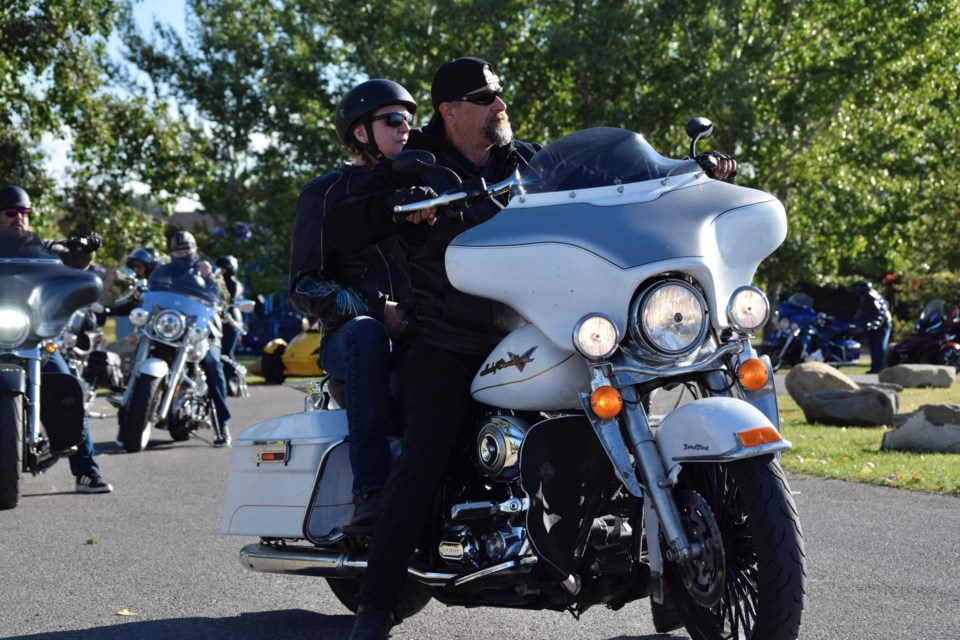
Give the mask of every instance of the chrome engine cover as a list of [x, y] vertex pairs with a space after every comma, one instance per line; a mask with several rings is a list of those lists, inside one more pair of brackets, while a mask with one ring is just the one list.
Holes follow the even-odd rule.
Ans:
[[487, 479], [497, 482], [509, 482], [517, 478], [519, 471], [519, 456], [520, 448], [526, 433], [530, 426], [525, 419], [509, 415], [489, 416], [479, 422], [476, 453], [477, 457], [475, 461], [478, 469]]

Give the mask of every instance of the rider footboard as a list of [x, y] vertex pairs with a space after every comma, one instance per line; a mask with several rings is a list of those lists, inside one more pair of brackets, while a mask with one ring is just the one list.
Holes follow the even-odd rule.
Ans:
[[348, 435], [345, 411], [310, 411], [280, 417], [257, 424], [239, 433], [234, 439], [220, 531], [225, 534], [283, 538], [304, 538], [305, 517], [321, 463], [328, 451]]

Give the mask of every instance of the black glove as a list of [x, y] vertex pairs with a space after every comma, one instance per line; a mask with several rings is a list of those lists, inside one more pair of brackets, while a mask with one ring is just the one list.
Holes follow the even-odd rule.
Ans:
[[103, 245], [102, 238], [98, 233], [91, 231], [81, 235], [72, 237], [67, 240], [65, 244], [72, 252], [76, 252], [93, 253], [100, 249]]
[[386, 203], [390, 210], [395, 223], [402, 223], [410, 213], [393, 213], [394, 207], [433, 198], [438, 195], [432, 188], [425, 186], [415, 186], [393, 192], [386, 199]]
[[[711, 151], [696, 156], [695, 160], [698, 164], [711, 178], [725, 180], [729, 180], [737, 175], [738, 165], [735, 157], [731, 155], [715, 151]], [[722, 161], [732, 162], [733, 168], [729, 173], [723, 174], [717, 172], [720, 167]]]

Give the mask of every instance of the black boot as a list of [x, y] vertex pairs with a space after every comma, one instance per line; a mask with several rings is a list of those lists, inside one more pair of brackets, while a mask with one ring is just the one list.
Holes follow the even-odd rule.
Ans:
[[371, 491], [362, 494], [355, 498], [355, 511], [352, 519], [349, 525], [343, 528], [343, 532], [347, 535], [355, 536], [362, 535], [368, 536], [372, 534], [373, 527], [380, 505], [380, 491]]
[[349, 640], [388, 640], [390, 630], [395, 624], [395, 619], [392, 613], [364, 605], [359, 605], [355, 621]]

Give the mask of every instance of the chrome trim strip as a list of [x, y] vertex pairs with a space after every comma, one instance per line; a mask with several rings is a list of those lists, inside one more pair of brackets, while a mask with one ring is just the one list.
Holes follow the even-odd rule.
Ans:
[[729, 354], [740, 354], [743, 350], [743, 346], [738, 342], [726, 344], [718, 349], [707, 359], [686, 366], [661, 368], [643, 366], [638, 363], [634, 366], [618, 365], [611, 365], [613, 375], [621, 373], [628, 373], [659, 377], [671, 377], [690, 373], [711, 367], [719, 360]]

